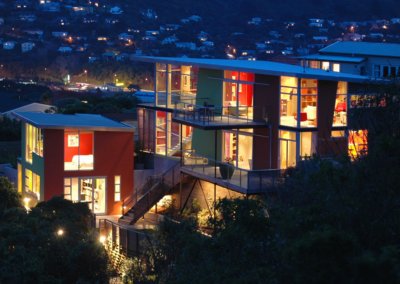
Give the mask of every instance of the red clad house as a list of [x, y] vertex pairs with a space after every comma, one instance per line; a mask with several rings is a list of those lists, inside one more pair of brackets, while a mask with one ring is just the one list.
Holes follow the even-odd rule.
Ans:
[[23, 112], [16, 114], [22, 122], [22, 140], [21, 159], [18, 166], [18, 189], [24, 197], [24, 201], [32, 205], [38, 201], [44, 201], [58, 195], [75, 202], [87, 202], [93, 213], [108, 215], [121, 214], [122, 208], [122, 200], [133, 193], [134, 148], [133, 135], [133, 130], [130, 126], [111, 120], [100, 115], [86, 114], [77, 114], [71, 115]]

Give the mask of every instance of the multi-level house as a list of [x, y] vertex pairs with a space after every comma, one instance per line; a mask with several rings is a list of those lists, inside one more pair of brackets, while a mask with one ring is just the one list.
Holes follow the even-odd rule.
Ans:
[[83, 114], [70, 115], [24, 112], [20, 112], [15, 114], [22, 122], [22, 135], [21, 158], [18, 165], [18, 190], [24, 196], [24, 200], [32, 205], [39, 201], [46, 201], [55, 196], [62, 196], [75, 202], [86, 202], [93, 213], [112, 215], [122, 213], [122, 200], [133, 193], [133, 129], [127, 125], [111, 120], [99, 115]]
[[155, 84], [155, 103], [141, 105], [138, 110], [138, 127], [141, 150], [153, 153], [159, 157], [181, 157], [181, 178], [190, 177], [198, 183], [185, 192], [181, 190], [177, 197], [182, 208], [186, 203], [193, 190], [199, 188], [199, 199], [203, 195], [206, 199], [218, 196], [224, 191], [224, 196], [257, 194], [265, 192], [280, 172], [315, 154], [323, 155], [346, 154], [349, 148], [358, 146], [352, 134], [348, 127], [348, 111], [351, 104], [350, 85], [361, 85], [369, 79], [364, 76], [341, 73], [271, 62], [210, 59], [148, 57], [137, 57], [136, 60], [154, 64]]
[[320, 49], [317, 54], [302, 57], [303, 61], [303, 65], [312, 68], [316, 68], [334, 72], [341, 72], [353, 74], [364, 75], [377, 79], [386, 78], [400, 78], [400, 44], [390, 43], [363, 42], [343, 41], [339, 41]]

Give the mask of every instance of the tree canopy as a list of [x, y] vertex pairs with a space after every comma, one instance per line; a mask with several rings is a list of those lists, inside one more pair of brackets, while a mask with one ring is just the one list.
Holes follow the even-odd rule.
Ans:
[[77, 203], [75, 204], [60, 197], [56, 197], [46, 202], [40, 202], [29, 214], [21, 204], [19, 197], [6, 178], [0, 178], [0, 283], [104, 283], [108, 282], [107, 258], [103, 247], [98, 240], [96, 234], [89, 225], [91, 217], [87, 204]]

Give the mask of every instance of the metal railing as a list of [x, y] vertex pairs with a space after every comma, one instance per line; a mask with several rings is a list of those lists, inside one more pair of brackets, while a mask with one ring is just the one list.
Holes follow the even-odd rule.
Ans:
[[103, 240], [107, 250], [110, 251], [114, 251], [117, 253], [121, 253], [124, 255], [129, 257], [137, 255], [148, 245], [151, 245], [152, 241], [150, 235], [139, 231], [129, 227], [124, 226], [107, 219], [99, 219], [99, 229], [100, 239], [104, 238]]
[[176, 106], [173, 112], [173, 119], [179, 119], [203, 124], [216, 123], [223, 123], [230, 124], [234, 123], [249, 124], [255, 122], [266, 122], [261, 120], [254, 120], [254, 115], [257, 111], [261, 111], [262, 117], [266, 117], [264, 108], [258, 108], [251, 106], [226, 106], [202, 105], [198, 105], [186, 103], [182, 102]]
[[135, 218], [141, 217], [162, 197], [165, 192], [165, 190], [173, 188], [179, 181], [180, 163], [176, 163], [165, 171], [164, 173], [157, 175], [150, 176], [147, 180], [144, 185], [139, 188], [134, 194], [124, 199], [122, 208], [123, 208], [122, 214], [124, 215], [137, 205], [140, 202], [144, 203], [143, 208], [141, 208], [140, 212], [136, 212]]
[[[182, 169], [188, 171], [199, 174], [204, 178], [210, 179], [209, 181], [218, 183], [247, 194], [252, 194], [261, 193], [269, 191], [276, 186], [282, 181], [282, 171], [279, 169], [270, 169], [252, 170], [240, 168], [230, 164], [221, 161], [217, 161], [211, 158], [201, 155], [196, 154], [194, 150], [184, 151], [182, 158]], [[224, 167], [229, 167], [228, 172], [231, 172], [231, 176], [227, 175], [220, 169]]]

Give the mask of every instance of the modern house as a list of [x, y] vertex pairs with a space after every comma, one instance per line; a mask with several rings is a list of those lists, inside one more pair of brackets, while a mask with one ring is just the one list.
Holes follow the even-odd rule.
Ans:
[[302, 57], [304, 67], [316, 68], [334, 72], [341, 72], [353, 74], [364, 75], [377, 79], [384, 78], [400, 78], [400, 44], [390, 43], [362, 42], [348, 41], [339, 41], [320, 49], [317, 54]]
[[46, 201], [55, 196], [62, 196], [75, 202], [87, 202], [93, 213], [98, 214], [116, 215], [122, 213], [122, 200], [133, 193], [133, 129], [127, 125], [111, 120], [99, 115], [85, 114], [68, 115], [26, 112], [20, 112], [15, 114], [22, 122], [22, 135], [21, 158], [18, 165], [18, 189], [27, 201], [32, 201], [31, 205], [38, 201]]
[[[211, 59], [152, 57], [136, 57], [137, 61], [148, 62], [154, 64], [155, 83], [155, 103], [142, 104], [138, 110], [138, 127], [140, 144], [143, 151], [153, 153], [158, 157], [179, 157], [181, 161], [181, 178], [188, 176], [200, 182], [201, 190], [214, 187], [214, 200], [219, 191], [229, 191], [229, 196], [235, 193], [245, 195], [264, 193], [273, 183], [275, 178], [284, 170], [315, 154], [323, 155], [346, 154], [349, 149], [358, 150], [354, 137], [348, 127], [348, 111], [351, 105], [351, 91], [355, 86], [367, 82], [368, 78], [364, 76], [322, 70], [272, 62]], [[179, 197], [183, 201], [187, 197]]]

